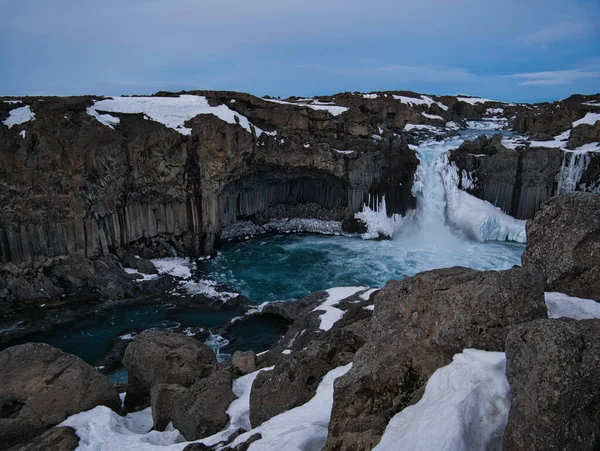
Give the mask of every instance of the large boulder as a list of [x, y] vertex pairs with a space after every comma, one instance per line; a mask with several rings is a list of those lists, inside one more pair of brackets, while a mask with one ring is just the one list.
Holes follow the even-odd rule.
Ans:
[[556, 291], [579, 297], [600, 300], [600, 195], [580, 192], [576, 192], [561, 196], [556, 196], [546, 203], [527, 224], [528, 244], [523, 256], [523, 266], [540, 270], [545, 275], [547, 291]]
[[171, 420], [171, 411], [173, 406], [187, 390], [185, 387], [175, 384], [160, 384], [155, 386], [150, 390], [151, 402], [151, 407], [153, 422], [153, 430], [164, 431], [166, 427]]
[[543, 280], [538, 273], [520, 268], [503, 271], [482, 272], [459, 267], [421, 273], [401, 281], [390, 281], [375, 297], [375, 309], [367, 342], [355, 355], [353, 367], [347, 374], [336, 381], [333, 407], [326, 450], [369, 450], [378, 443], [387, 424], [393, 415], [420, 398], [422, 387], [436, 369], [451, 362], [452, 356], [467, 347], [493, 351], [503, 351], [505, 338], [511, 327], [524, 321], [545, 317], [547, 313], [544, 301]]
[[150, 404], [150, 391], [156, 384], [178, 384], [188, 388], [199, 379], [207, 377], [216, 369], [216, 357], [209, 347], [190, 337], [177, 333], [152, 330], [145, 330], [134, 338], [127, 348], [123, 359], [123, 363], [128, 372], [128, 384], [125, 405], [126, 409], [132, 409]]
[[214, 373], [209, 377], [198, 381], [178, 400], [174, 404], [171, 414], [174, 427], [178, 429], [185, 438], [190, 441], [209, 436], [214, 434], [221, 430], [227, 425], [229, 418], [226, 412], [229, 405], [236, 397], [231, 388], [231, 375], [229, 371], [222, 370]]
[[104, 405], [116, 411], [120, 409], [120, 400], [116, 389], [102, 374], [79, 358], [42, 343], [29, 343], [8, 348], [0, 353], [0, 449], [10, 447], [31, 439], [53, 426], [58, 424], [71, 415], [88, 410], [100, 405]]
[[257, 367], [256, 356], [254, 351], [236, 351], [232, 356], [231, 361], [231, 365], [234, 371], [238, 374], [243, 375], [251, 373], [256, 371]]
[[520, 325], [509, 333], [506, 342], [507, 367], [506, 372], [512, 394], [512, 403], [504, 439], [504, 450], [509, 451], [526, 449], [531, 451], [552, 450], [574, 450], [581, 451], [598, 449], [600, 438], [600, 320], [577, 321], [568, 319], [543, 319]]

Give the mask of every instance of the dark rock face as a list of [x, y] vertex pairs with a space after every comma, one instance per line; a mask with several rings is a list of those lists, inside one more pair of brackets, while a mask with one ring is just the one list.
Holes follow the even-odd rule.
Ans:
[[153, 419], [153, 430], [163, 431], [171, 420], [171, 411], [173, 406], [187, 390], [185, 386], [174, 384], [160, 384], [155, 386], [150, 390], [152, 417]]
[[600, 195], [579, 192], [555, 197], [545, 204], [527, 224], [528, 243], [523, 258], [523, 266], [539, 269], [545, 276], [547, 291], [557, 291], [580, 297], [600, 300]]
[[199, 380], [186, 391], [184, 396], [175, 402], [171, 413], [174, 427], [178, 429], [187, 440], [194, 440], [212, 435], [223, 429], [227, 425], [229, 418], [226, 412], [229, 405], [236, 397], [231, 389], [231, 374], [225, 370], [213, 373], [210, 377]]
[[188, 388], [199, 379], [207, 377], [216, 370], [216, 357], [210, 348], [194, 339], [178, 333], [149, 330], [145, 330], [134, 338], [127, 348], [123, 359], [123, 363], [128, 372], [128, 387], [124, 406], [129, 409], [150, 405], [150, 391], [156, 384], [178, 384]]
[[[206, 97], [212, 105], [225, 104], [261, 128], [278, 132], [277, 137], [251, 133], [236, 124], [228, 124], [211, 115], [199, 115], [186, 123], [193, 131], [189, 137], [137, 114], [112, 113], [121, 120], [115, 129], [102, 124], [86, 112], [96, 98], [90, 97], [23, 99], [35, 114], [35, 119], [10, 129], [0, 124], [0, 299], [3, 304], [58, 298], [68, 290], [55, 278], [47, 276], [47, 269], [59, 264], [69, 267], [74, 258], [94, 259], [120, 253], [123, 247], [144, 258], [167, 256], [172, 248], [190, 254], [212, 251], [222, 226], [254, 216], [267, 220], [273, 208], [290, 216], [312, 214], [301, 206], [311, 204], [320, 206], [322, 216], [340, 219], [360, 209], [370, 194], [387, 196], [389, 213], [403, 213], [415, 203], [410, 191], [417, 160], [405, 141], [395, 135], [409, 120], [419, 120], [419, 114], [389, 97], [374, 102], [355, 95], [341, 95], [337, 103], [350, 109], [340, 116], [298, 105], [283, 105], [238, 92], [192, 92]], [[123, 258], [141, 271], [152, 273], [151, 265]], [[0, 119], [5, 120], [13, 106], [0, 101]], [[380, 126], [386, 130], [379, 141], [370, 137]], [[89, 286], [89, 278], [77, 278], [79, 286]], [[99, 290], [99, 298], [110, 298], [115, 294]], [[25, 279], [24, 287], [11, 279]]]
[[74, 429], [70, 427], [57, 427], [49, 430], [43, 434], [29, 442], [9, 449], [8, 451], [73, 451], [78, 447], [80, 439], [76, 434]]
[[551, 197], [556, 187], [555, 178], [561, 167], [562, 153], [559, 149], [531, 148], [508, 149], [502, 145], [502, 136], [498, 134], [491, 139], [483, 135], [472, 141], [468, 141], [455, 150], [451, 151], [450, 160], [456, 164], [458, 169], [470, 175], [469, 179], [465, 180], [465, 174], [461, 172], [461, 187], [472, 194], [499, 207], [505, 212], [516, 218], [525, 219], [531, 218], [540, 205]]
[[504, 449], [508, 451], [517, 450], [596, 450], [600, 441], [600, 364], [598, 358], [600, 351], [600, 320], [577, 321], [543, 319], [520, 325], [508, 334], [506, 342], [507, 367], [506, 372], [512, 394], [512, 403], [504, 439]]
[[330, 368], [324, 361], [313, 361], [307, 356], [291, 356], [290, 358], [284, 359], [277, 364], [274, 370], [260, 372], [252, 386], [250, 398], [250, 423], [254, 428], [269, 419], [294, 407], [304, 404], [313, 397], [321, 378]]
[[248, 374], [253, 372], [257, 370], [256, 356], [254, 351], [236, 351], [232, 356], [231, 361], [231, 365], [234, 371], [238, 374], [243, 375]]
[[519, 268], [503, 271], [480, 272], [464, 268], [457, 267], [422, 273], [401, 281], [391, 281], [375, 295], [375, 309], [367, 342], [356, 354], [352, 369], [335, 383], [334, 402], [326, 450], [367, 450], [377, 444], [390, 418], [396, 413], [418, 399], [422, 386], [436, 369], [450, 362], [454, 354], [470, 347], [486, 350], [501, 351], [507, 334], [512, 327], [526, 320], [546, 317], [547, 313], [544, 301], [543, 279], [539, 274]]
[[42, 343], [29, 343], [12, 347], [0, 352], [0, 402], [0, 448], [10, 447], [33, 438], [66, 419], [68, 416], [91, 409], [99, 405], [104, 405], [116, 411], [120, 409], [120, 400], [114, 386], [99, 372], [79, 358]]

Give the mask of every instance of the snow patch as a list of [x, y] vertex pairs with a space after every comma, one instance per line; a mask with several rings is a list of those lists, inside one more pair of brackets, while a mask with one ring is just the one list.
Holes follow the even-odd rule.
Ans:
[[167, 274], [185, 279], [189, 279], [194, 271], [196, 270], [196, 264], [187, 259], [180, 257], [168, 257], [166, 258], [160, 258], [151, 260], [154, 265], [160, 274]]
[[320, 317], [320, 329], [324, 331], [330, 330], [337, 321], [342, 318], [345, 312], [335, 306], [341, 301], [353, 295], [360, 291], [367, 289], [367, 287], [358, 286], [360, 287], [353, 286], [351, 287], [339, 287], [326, 290], [327, 294], [327, 297], [323, 303], [312, 310], [315, 311], [326, 311]]
[[549, 318], [560, 318], [564, 317], [579, 320], [600, 318], [600, 302], [590, 299], [574, 297], [558, 292], [545, 292], [545, 301], [547, 306]]
[[20, 125], [35, 119], [35, 115], [28, 105], [22, 107], [13, 109], [9, 113], [9, 117], [3, 121], [3, 124], [9, 128], [9, 129], [16, 125]]
[[251, 124], [247, 118], [231, 109], [226, 105], [210, 106], [205, 96], [182, 95], [177, 97], [114, 97], [107, 99], [95, 101], [94, 105], [86, 110], [90, 114], [104, 124], [112, 127], [118, 122], [118, 118], [103, 114], [99, 114], [98, 111], [131, 114], [144, 114], [145, 118], [161, 123], [167, 127], [175, 130], [184, 135], [191, 135], [191, 129], [184, 126], [185, 122], [200, 114], [212, 114], [230, 124], [237, 124], [250, 133], [255, 129], [257, 137], [266, 132]]
[[438, 105], [443, 111], [447, 111], [448, 107], [441, 102], [437, 102], [430, 97], [422, 94], [419, 98], [411, 97], [396, 95], [391, 96], [396, 100], [400, 100], [402, 103], [410, 105], [412, 107], [416, 105], [425, 105], [430, 108], [434, 104]]
[[481, 103], [490, 102], [498, 102], [493, 100], [477, 97], [456, 97], [458, 101], [474, 105]]
[[303, 99], [311, 102], [309, 103], [298, 103], [285, 101], [274, 99], [263, 98], [263, 100], [270, 102], [287, 105], [292, 105], [298, 107], [307, 107], [314, 110], [322, 110], [327, 111], [333, 116], [337, 116], [342, 114], [350, 108], [339, 106], [333, 104], [320, 102], [316, 100], [310, 99]]
[[421, 113], [421, 115], [427, 118], [437, 120], [445, 121], [446, 120], [442, 117], [438, 115], [436, 115], [425, 113]]
[[344, 375], [351, 369], [352, 363], [336, 368], [327, 373], [317, 388], [315, 396], [305, 404], [285, 412], [272, 418], [256, 428], [241, 435], [229, 446], [233, 448], [244, 442], [253, 435], [259, 432], [263, 438], [251, 444], [247, 451], [271, 451], [275, 450], [296, 451], [319, 450], [324, 447], [328, 434], [328, 429], [333, 403], [333, 388], [335, 380]]
[[593, 125], [598, 121], [600, 121], [600, 113], [587, 113], [584, 117], [574, 122], [573, 123], [573, 127], [577, 127], [579, 125], [585, 124], [589, 125]]
[[352, 150], [344, 150], [332, 149], [336, 152], [340, 154], [347, 155], [353, 154], [356, 152]]
[[24, 130], [22, 130], [19, 134], [24, 140], [26, 136], [26, 131]]
[[378, 98], [378, 94], [372, 93], [368, 94], [362, 94], [362, 97], [365, 99], [374, 99]]
[[379, 288], [373, 288], [366, 291], [359, 296], [361, 300], [368, 300], [373, 293], [379, 291]]
[[465, 451], [501, 449], [510, 406], [510, 388], [505, 375], [506, 358], [504, 353], [465, 349], [463, 353], [454, 355], [452, 363], [435, 371], [428, 381], [423, 398], [416, 404], [406, 408], [391, 419], [386, 428], [381, 440], [374, 450], [381, 451], [419, 450], [424, 451]]

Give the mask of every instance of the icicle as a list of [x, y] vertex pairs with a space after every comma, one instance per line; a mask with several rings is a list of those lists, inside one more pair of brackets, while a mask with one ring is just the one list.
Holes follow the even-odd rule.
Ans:
[[589, 157], [587, 153], [581, 153], [565, 151], [561, 168], [558, 175], [557, 194], [563, 194], [576, 191], [583, 174], [589, 163]]

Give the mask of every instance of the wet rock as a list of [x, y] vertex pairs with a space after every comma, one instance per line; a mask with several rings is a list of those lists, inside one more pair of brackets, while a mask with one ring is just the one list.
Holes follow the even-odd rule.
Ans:
[[367, 232], [367, 225], [361, 220], [354, 217], [347, 217], [342, 223], [342, 228], [344, 232], [349, 233], [362, 234]]
[[257, 370], [256, 357], [254, 351], [236, 351], [232, 356], [231, 361], [231, 365], [234, 370], [237, 374], [243, 375], [248, 374], [253, 372]]
[[153, 386], [150, 392], [153, 423], [153, 430], [164, 431], [166, 427], [171, 420], [171, 411], [173, 406], [188, 389], [181, 385], [173, 384], [161, 384]]
[[104, 405], [116, 411], [120, 409], [120, 400], [114, 386], [96, 370], [77, 357], [42, 343], [29, 343], [8, 348], [0, 353], [0, 399], [1, 412], [0, 417], [0, 447], [9, 447], [31, 439], [42, 433], [47, 429], [61, 422], [71, 415], [88, 410], [100, 405]]
[[171, 414], [174, 427], [179, 430], [187, 440], [194, 440], [212, 435], [220, 431], [227, 425], [229, 418], [226, 412], [229, 405], [236, 397], [231, 388], [231, 375], [229, 371], [221, 370], [204, 379], [199, 380], [186, 391], [185, 395], [174, 403]]
[[80, 439], [76, 434], [74, 429], [70, 427], [57, 427], [49, 430], [43, 434], [26, 443], [9, 449], [8, 451], [73, 451], [78, 447]]
[[158, 271], [152, 262], [149, 260], [137, 257], [133, 254], [124, 250], [118, 249], [117, 254], [125, 267], [132, 268], [144, 274], [158, 274]]
[[375, 295], [375, 309], [367, 342], [356, 353], [352, 369], [335, 383], [334, 402], [326, 450], [352, 449], [357, 450], [370, 449], [378, 443], [388, 422], [393, 415], [415, 401], [426, 381], [436, 369], [449, 363], [454, 354], [471, 347], [486, 350], [502, 351], [507, 333], [511, 328], [525, 320], [545, 317], [547, 313], [544, 301], [543, 279], [539, 274], [519, 268], [503, 271], [482, 272], [464, 268], [456, 267], [422, 273], [401, 281], [391, 281]]
[[579, 297], [600, 300], [600, 195], [578, 192], [554, 197], [541, 208], [532, 220], [527, 222], [527, 246], [523, 256], [523, 266], [537, 269], [545, 275], [546, 291], [556, 291]]
[[157, 384], [178, 384], [188, 388], [199, 379], [207, 377], [216, 369], [216, 357], [210, 348], [194, 339], [181, 334], [152, 330], [145, 330], [134, 338], [127, 348], [123, 359], [123, 363], [128, 372], [128, 388], [125, 400], [125, 407], [130, 410], [135, 408], [150, 405], [150, 390]]
[[600, 320], [577, 321], [566, 319], [557, 320], [543, 319], [520, 325], [508, 334], [506, 342], [507, 365], [506, 372], [512, 395], [511, 407], [504, 439], [505, 451], [522, 450], [596, 450], [600, 441], [600, 374]]
[[259, 433], [254, 433], [256, 434], [251, 435], [247, 440], [233, 447], [227, 447], [223, 448], [223, 451], [247, 451], [251, 444], [262, 439], [262, 435]]

